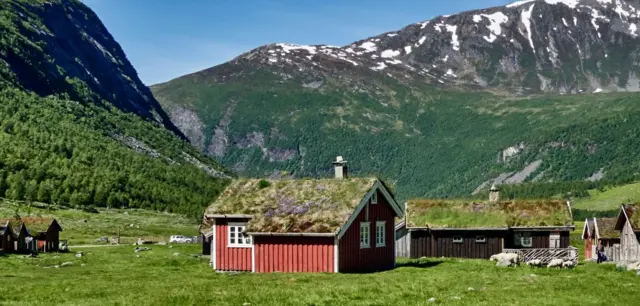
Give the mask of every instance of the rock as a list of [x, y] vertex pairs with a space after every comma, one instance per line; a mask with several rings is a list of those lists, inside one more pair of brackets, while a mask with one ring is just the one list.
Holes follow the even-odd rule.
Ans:
[[455, 300], [459, 300], [462, 298], [458, 296], [452, 296], [454, 297], [450, 297]]
[[537, 275], [535, 274], [530, 274], [530, 277], [537, 277]]
[[196, 258], [200, 257], [200, 255], [198, 254], [190, 254], [190, 256]]
[[434, 297], [429, 298], [427, 301], [430, 302], [435, 302], [436, 300], [436, 298]]
[[173, 253], [173, 256], [178, 256], [181, 254], [179, 253], [175, 252], [177, 253]]
[[168, 246], [168, 248], [173, 248], [173, 246]]
[[58, 265], [54, 265], [53, 268], [60, 268], [60, 266]]
[[149, 251], [151, 250], [151, 248], [145, 247], [136, 247], [134, 250], [134, 252]]
[[167, 245], [167, 243], [163, 241], [159, 242], [158, 241], [157, 245]]
[[109, 241], [108, 237], [104, 236], [101, 237], [95, 240], [98, 242], [101, 243], [108, 243]]
[[242, 304], [244, 305], [242, 306], [247, 306], [252, 305], [250, 303], [246, 302]]
[[140, 255], [136, 255], [137, 258], [140, 258]]
[[64, 262], [59, 266], [64, 267], [65, 267], [73, 265], [73, 262]]
[[82, 267], [86, 266], [86, 264], [84, 263], [82, 263], [81, 266]]
[[76, 258], [80, 258], [84, 256], [84, 253], [81, 251], [80, 251], [76, 253], [75, 256]]
[[476, 290], [472, 287], [468, 287], [467, 291], [468, 290], [469, 291], [473, 291]]
[[124, 213], [125, 215], [129, 215], [129, 214], [126, 210]]
[[630, 271], [636, 271], [640, 270], [640, 261], [638, 262], [631, 263], [627, 265], [627, 270]]

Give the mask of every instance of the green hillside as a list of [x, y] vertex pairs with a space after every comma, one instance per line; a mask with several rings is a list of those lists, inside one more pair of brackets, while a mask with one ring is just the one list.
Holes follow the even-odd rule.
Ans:
[[635, 183], [631, 184], [604, 188], [600, 190], [589, 190], [589, 197], [576, 199], [573, 206], [580, 209], [585, 209], [601, 211], [604, 210], [619, 210], [621, 204], [627, 203], [640, 202], [640, 183]]
[[[591, 94], [513, 98], [478, 92], [446, 91], [423, 85], [402, 84], [391, 78], [372, 77], [367, 81], [362, 81], [370, 90], [359, 92], [337, 82], [328, 82], [320, 89], [307, 88], [300, 85], [304, 80], [294, 78], [284, 81], [276, 74], [237, 61], [151, 87], [154, 94], [176, 123], [192, 140], [201, 139], [200, 148], [239, 173], [254, 176], [279, 175], [283, 172], [300, 177], [331, 176], [331, 162], [337, 154], [346, 157], [352, 175], [379, 175], [397, 187], [399, 198], [422, 197], [442, 197], [468, 195], [485, 182], [503, 176], [508, 177], [539, 160], [539, 166], [525, 176], [524, 182], [552, 182], [585, 180], [604, 167], [604, 178], [611, 182], [628, 182], [638, 178], [640, 171], [640, 140], [636, 136], [639, 132], [640, 111], [637, 94]], [[504, 150], [522, 143], [524, 148], [512, 156], [498, 160]], [[179, 120], [181, 115], [195, 113], [201, 122], [184, 122]], [[235, 76], [222, 83], [219, 75]]]
[[149, 91], [141, 82], [125, 55], [94, 13], [81, 2], [74, 0], [61, 1], [11, 0], [0, 3], [0, 198], [62, 204], [75, 207], [91, 206], [125, 208], [147, 208], [187, 214], [195, 218], [202, 214], [202, 209], [214, 199], [226, 184], [229, 172], [191, 146], [171, 123]]

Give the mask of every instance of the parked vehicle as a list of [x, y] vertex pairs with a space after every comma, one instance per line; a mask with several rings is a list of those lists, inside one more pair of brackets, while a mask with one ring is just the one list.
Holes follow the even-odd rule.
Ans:
[[180, 235], [173, 235], [172, 237], [171, 235], [169, 242], [172, 243], [194, 243], [194, 241], [193, 237], [186, 236]]

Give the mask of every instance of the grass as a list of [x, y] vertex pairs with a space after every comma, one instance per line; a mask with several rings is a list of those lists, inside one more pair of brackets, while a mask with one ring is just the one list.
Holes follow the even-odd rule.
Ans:
[[[435, 297], [437, 305], [601, 305], [612, 301], [612, 290], [617, 289], [626, 292], [615, 296], [615, 305], [635, 305], [640, 297], [640, 288], [637, 284], [638, 277], [630, 272], [615, 272], [615, 264], [581, 264], [573, 270], [558, 270], [525, 267], [511, 268], [499, 268], [487, 260], [432, 259], [420, 260], [400, 260], [395, 270], [369, 274], [253, 274], [247, 273], [233, 274], [215, 273], [209, 268], [207, 257], [195, 258], [188, 255], [200, 251], [197, 245], [161, 246], [153, 245], [151, 251], [133, 253], [133, 246], [104, 247], [84, 249], [85, 256], [79, 259], [70, 254], [42, 254], [37, 258], [25, 258], [15, 255], [0, 258], [0, 273], [5, 281], [0, 288], [0, 304], [9, 306], [20, 305], [430, 305], [428, 299]], [[58, 268], [46, 268], [67, 261], [73, 262], [73, 266]]]
[[180, 215], [143, 210], [103, 209], [97, 209], [98, 213], [92, 213], [76, 209], [57, 209], [52, 206], [41, 205], [45, 208], [34, 207], [28, 208], [26, 204], [21, 204], [12, 201], [0, 200], [0, 218], [9, 218], [14, 216], [17, 211], [21, 217], [34, 216], [55, 217], [63, 229], [60, 239], [68, 240], [70, 245], [89, 244], [94, 244], [97, 238], [104, 236], [112, 237], [120, 233], [121, 242], [133, 241], [139, 237], [158, 239], [162, 238], [167, 239], [172, 235], [197, 235], [198, 225], [192, 220]]
[[603, 191], [595, 190], [589, 190], [589, 197], [576, 199], [574, 204], [572, 206], [579, 209], [602, 210], [606, 210], [619, 209], [621, 204], [640, 201], [640, 183], [635, 183], [631, 184], [607, 188]]

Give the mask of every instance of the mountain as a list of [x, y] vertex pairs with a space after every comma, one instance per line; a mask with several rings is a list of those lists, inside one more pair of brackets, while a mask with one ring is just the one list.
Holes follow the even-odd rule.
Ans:
[[636, 149], [640, 142], [635, 137], [640, 111], [637, 104], [638, 75], [637, 1], [603, 0], [533, 0], [517, 2], [504, 6], [439, 17], [344, 46], [271, 44], [249, 51], [226, 63], [151, 87], [153, 94], [168, 112], [173, 122], [196, 146], [240, 174], [254, 176], [331, 176], [331, 162], [338, 154], [348, 159], [352, 175], [379, 174], [394, 184], [400, 197], [467, 195], [480, 192], [493, 183], [596, 181], [625, 182], [640, 178], [640, 156]]
[[18, 200], [37, 201], [77, 206], [97, 205], [102, 206], [154, 208], [196, 215], [221, 191], [230, 176], [229, 172], [191, 146], [184, 135], [175, 127], [147, 87], [142, 83], [120, 47], [93, 12], [78, 0], [5, 0], [0, 2], [0, 196]]

